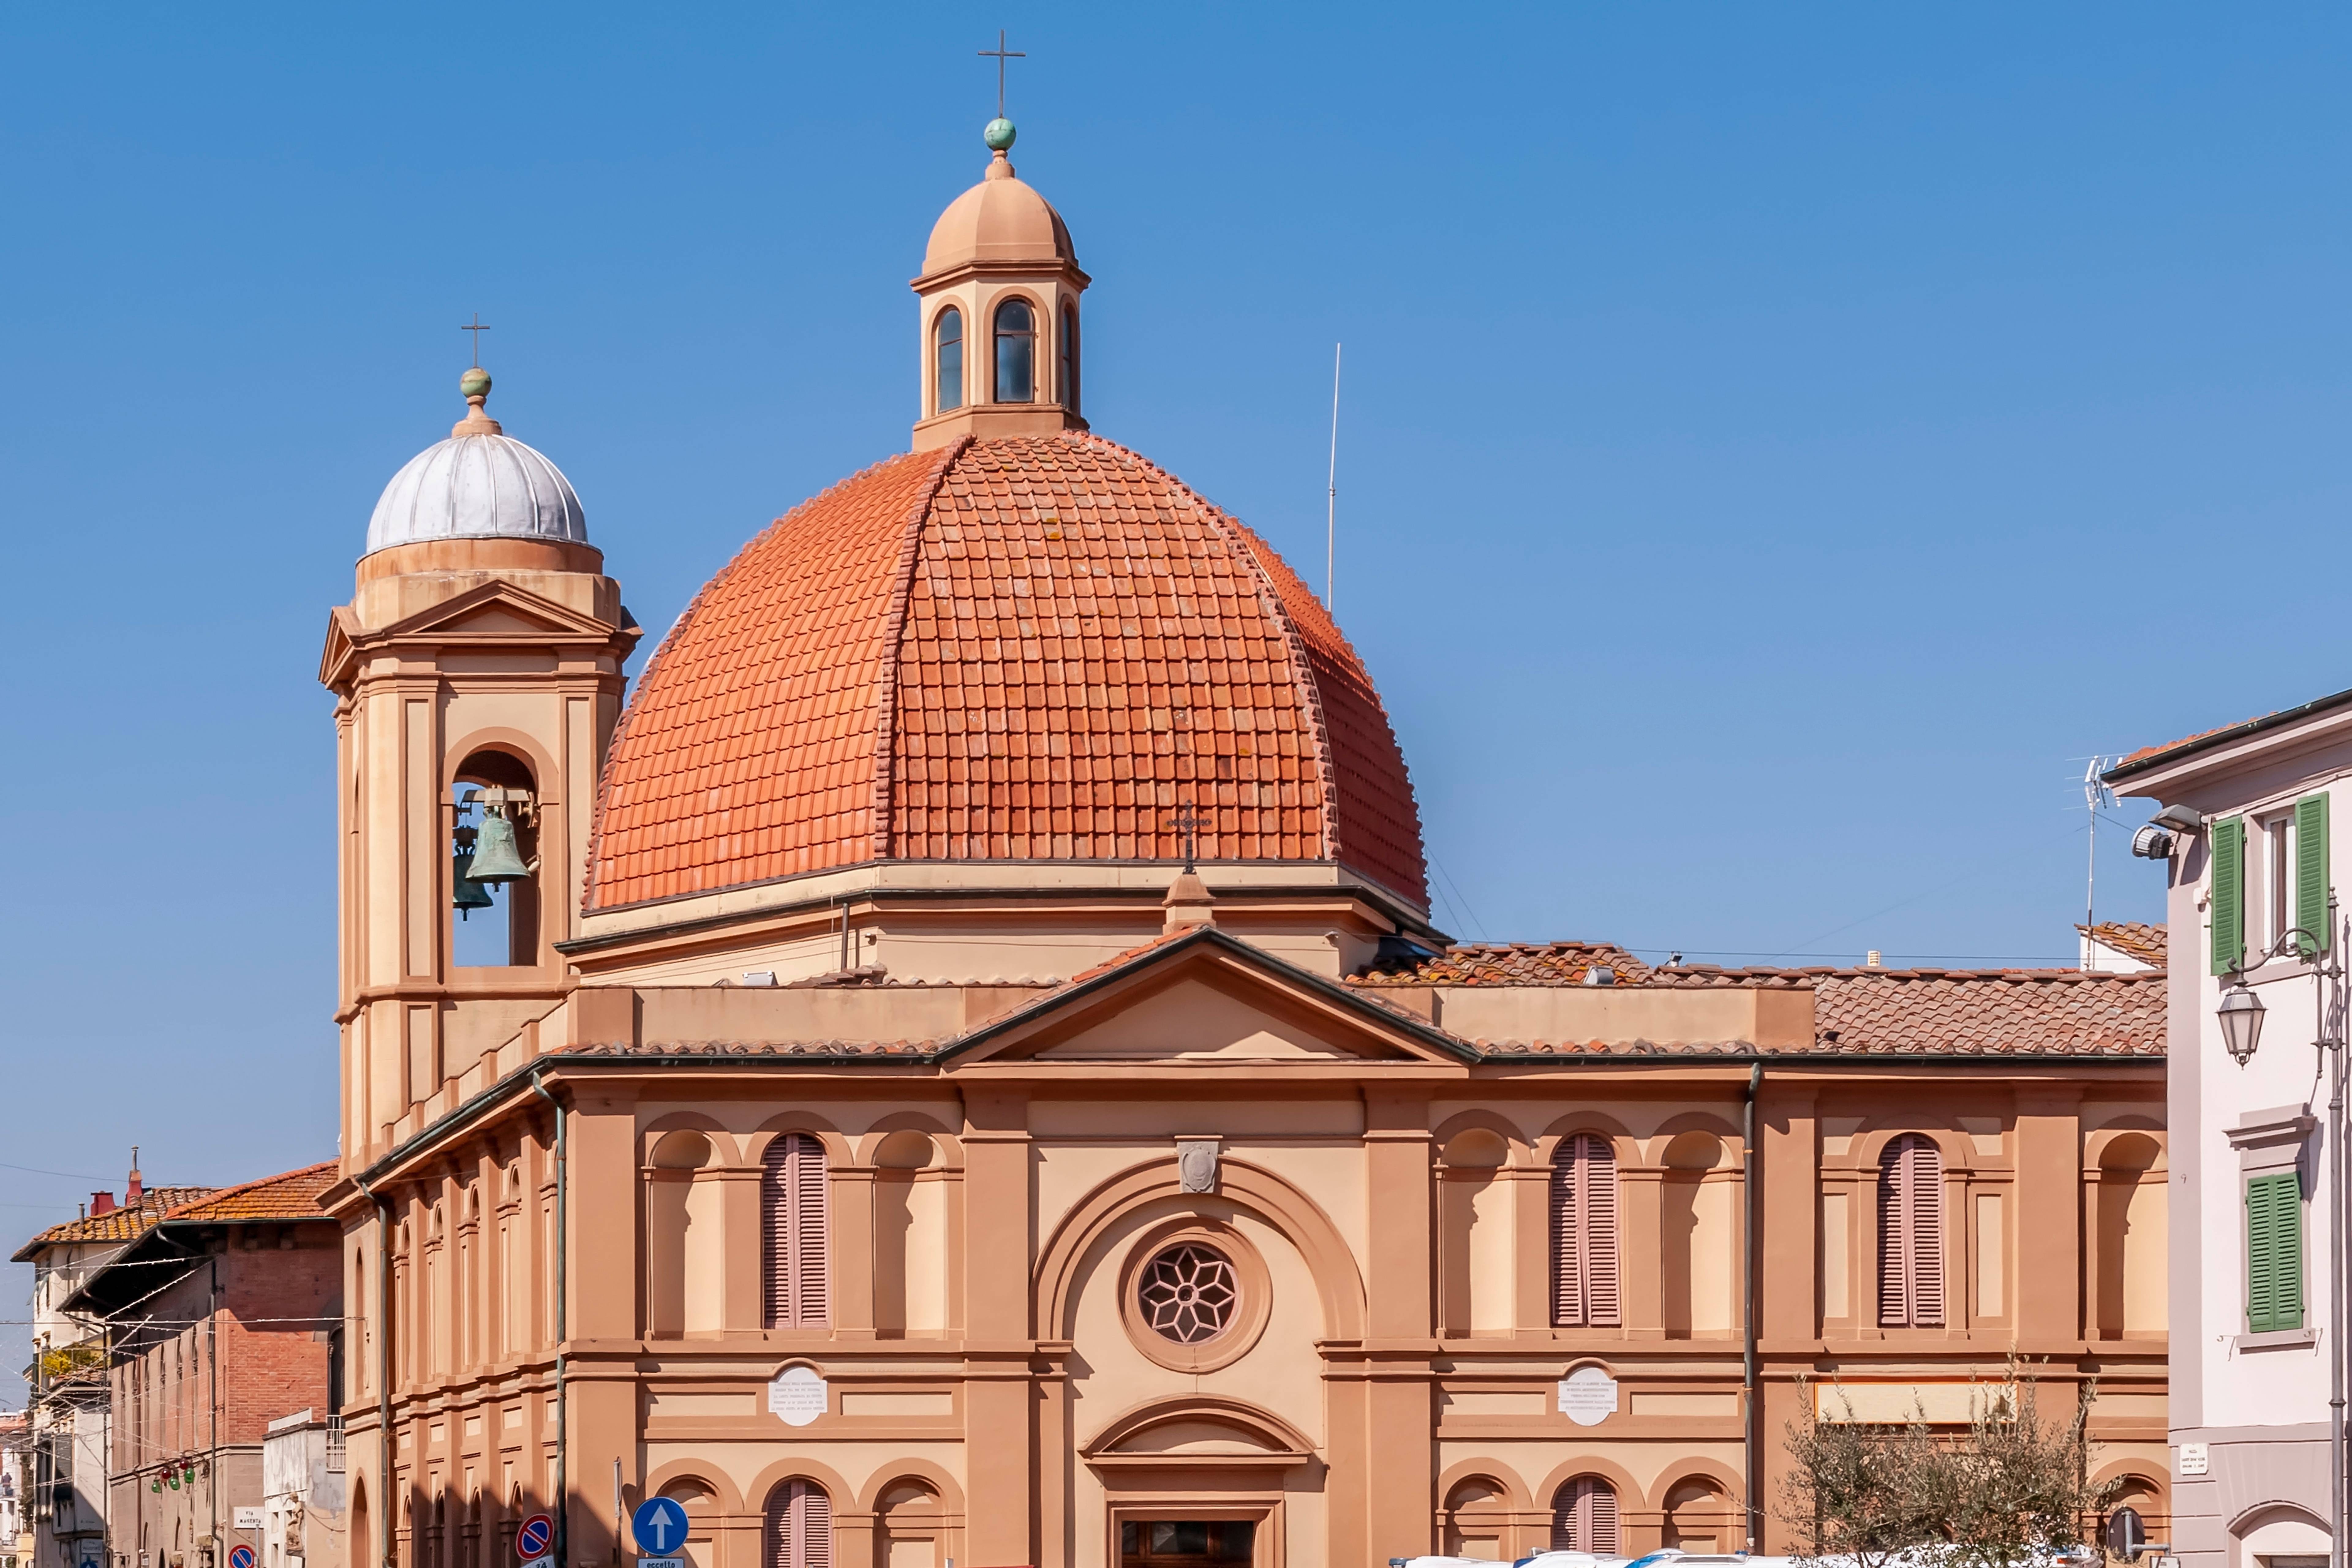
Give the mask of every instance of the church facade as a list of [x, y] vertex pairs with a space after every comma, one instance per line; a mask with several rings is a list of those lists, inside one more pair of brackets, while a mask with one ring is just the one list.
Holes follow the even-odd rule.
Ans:
[[553, 1512], [560, 1568], [617, 1566], [631, 1510], [656, 1495], [683, 1505], [692, 1568], [1300, 1568], [1421, 1554], [1779, 1547], [1782, 1432], [1833, 1387], [1828, 1419], [1966, 1415], [2019, 1352], [2037, 1361], [2045, 1411], [2097, 1380], [2102, 1460], [2159, 1525], [2165, 1507], [2163, 974], [1654, 968], [1605, 944], [1454, 947], [1430, 922], [1418, 814], [1402, 755], [1368, 671], [1319, 602], [1255, 533], [1134, 452], [1092, 433], [1081, 411], [1084, 275], [1060, 216], [1013, 173], [1001, 121], [984, 178], [940, 216], [917, 281], [920, 408], [910, 445], [774, 521], [709, 582], [625, 693], [636, 628], [561, 470], [487, 414], [488, 375], [467, 374], [468, 416], [386, 489], [321, 659], [339, 743], [343, 1171], [325, 1201], [344, 1224], [352, 1554], [401, 1568], [495, 1568], [531, 1513]]

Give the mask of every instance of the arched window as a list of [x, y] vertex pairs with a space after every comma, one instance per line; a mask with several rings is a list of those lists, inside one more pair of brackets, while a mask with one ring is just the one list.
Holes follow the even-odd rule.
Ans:
[[762, 1568], [832, 1568], [832, 1525], [829, 1497], [819, 1484], [804, 1479], [793, 1479], [780, 1483], [769, 1495], [766, 1511], [766, 1548]]
[[935, 413], [944, 413], [962, 406], [964, 381], [963, 336], [961, 310], [951, 307], [941, 313], [935, 325]]
[[1881, 1327], [1942, 1327], [1945, 1321], [1944, 1200], [1940, 1154], [1933, 1141], [1918, 1133], [1907, 1133], [1890, 1142], [1880, 1161], [1878, 1220], [1880, 1321]]
[[1581, 1552], [1603, 1556], [1615, 1556], [1619, 1550], [1617, 1495], [1609, 1482], [1596, 1476], [1580, 1476], [1564, 1482], [1554, 1495], [1551, 1550]]
[[1024, 300], [1012, 298], [998, 306], [994, 320], [995, 401], [999, 403], [1027, 403], [1034, 400], [1034, 321], [1032, 310]]
[[1061, 312], [1059, 353], [1060, 359], [1060, 402], [1072, 414], [1079, 411], [1079, 370], [1076, 342], [1077, 323], [1074, 307], [1065, 304]]
[[766, 1326], [771, 1327], [822, 1327], [829, 1322], [828, 1275], [829, 1233], [825, 1157], [822, 1144], [813, 1136], [793, 1131], [772, 1138], [764, 1154], [761, 1190]]
[[1550, 1189], [1550, 1222], [1553, 1253], [1553, 1325], [1558, 1326], [1616, 1326], [1620, 1324], [1618, 1198], [1613, 1153], [1606, 1139], [1588, 1132], [1561, 1140], [1555, 1152]]

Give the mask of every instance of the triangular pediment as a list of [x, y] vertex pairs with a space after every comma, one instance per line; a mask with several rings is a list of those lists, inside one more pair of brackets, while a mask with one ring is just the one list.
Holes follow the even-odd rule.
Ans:
[[1179, 1067], [1343, 1068], [1363, 1064], [1457, 1063], [1469, 1054], [1460, 1042], [1237, 939], [1206, 927], [1139, 951], [971, 1031], [941, 1055], [955, 1063], [1124, 1064]]
[[392, 624], [376, 636], [388, 639], [477, 639], [486, 641], [579, 637], [609, 638], [616, 628], [509, 583], [493, 581]]

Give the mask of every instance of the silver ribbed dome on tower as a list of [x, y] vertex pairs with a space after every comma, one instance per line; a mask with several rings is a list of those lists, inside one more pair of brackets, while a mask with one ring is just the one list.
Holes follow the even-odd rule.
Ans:
[[366, 553], [428, 540], [507, 537], [586, 544], [583, 508], [570, 482], [551, 460], [531, 447], [508, 437], [483, 408], [492, 383], [488, 373], [475, 367], [461, 378], [460, 387], [469, 405], [469, 415], [453, 426], [450, 437], [420, 453], [401, 468], [383, 490], [369, 523]]

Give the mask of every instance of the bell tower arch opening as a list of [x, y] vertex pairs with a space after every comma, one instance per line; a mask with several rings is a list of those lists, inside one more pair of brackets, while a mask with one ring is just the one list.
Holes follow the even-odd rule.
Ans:
[[505, 750], [487, 748], [474, 751], [458, 764], [450, 791], [451, 842], [450, 950], [452, 964], [458, 969], [534, 966], [540, 962], [541, 908], [536, 781], [527, 762]]

